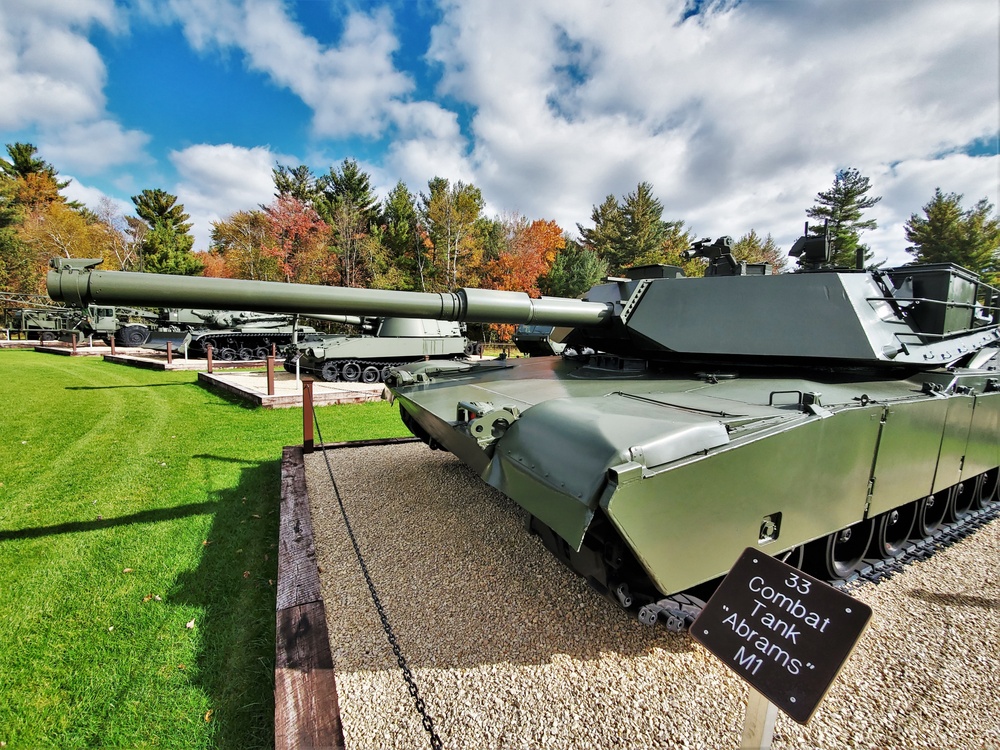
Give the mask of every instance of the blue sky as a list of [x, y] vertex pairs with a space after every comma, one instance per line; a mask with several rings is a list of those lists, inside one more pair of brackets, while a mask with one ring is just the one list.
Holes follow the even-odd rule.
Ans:
[[511, 213], [554, 220], [571, 233], [609, 193], [620, 197], [647, 180], [665, 207], [664, 219], [683, 221], [698, 237], [769, 232], [786, 248], [802, 230], [806, 210], [842, 167], [860, 168], [883, 199], [871, 212], [880, 228], [864, 236], [881, 260], [905, 262], [903, 223], [932, 197], [935, 188], [964, 194], [966, 205], [1000, 196], [1000, 4], [995, 0], [697, 0], [389, 0], [384, 3], [260, 0], [0, 0], [0, 139], [31, 142], [72, 183], [65, 193], [93, 208], [104, 198], [131, 214], [130, 196], [150, 187], [177, 194], [195, 223], [196, 249], [206, 249], [212, 222], [272, 200], [274, 164], [307, 164], [318, 175], [350, 157], [360, 161], [383, 196], [400, 179], [417, 193], [435, 176], [475, 183], [483, 191], [489, 214]]

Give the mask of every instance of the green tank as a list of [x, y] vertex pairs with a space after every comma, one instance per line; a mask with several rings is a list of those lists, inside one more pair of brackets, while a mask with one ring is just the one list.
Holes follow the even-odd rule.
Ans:
[[146, 344], [148, 348], [165, 349], [168, 341], [179, 351], [185, 351], [192, 357], [206, 357], [209, 345], [213, 348], [213, 358], [225, 361], [244, 361], [265, 359], [273, 350], [283, 350], [297, 335], [315, 333], [314, 327], [299, 325], [292, 314], [189, 308], [163, 308]]
[[424, 360], [464, 357], [475, 352], [475, 344], [465, 337], [462, 326], [458, 322], [399, 317], [365, 318], [356, 316], [341, 316], [340, 322], [359, 327], [363, 335], [337, 335], [315, 334], [307, 335], [288, 345], [284, 353], [284, 366], [287, 371], [307, 373], [329, 382], [341, 381], [371, 383], [383, 382], [393, 367]]
[[733, 261], [728, 240], [697, 243], [689, 253], [709, 260], [705, 278], [686, 278], [676, 266], [637, 267], [592, 289], [581, 299], [532, 299], [522, 293], [469, 289], [439, 295], [91, 271], [78, 261], [54, 260], [47, 285], [52, 298], [81, 305], [93, 300], [122, 304], [212, 304], [284, 310], [571, 327], [562, 356], [476, 361], [424, 361], [392, 369], [386, 381], [410, 430], [432, 448], [448, 450], [526, 511], [530, 527], [558, 558], [644, 622], [683, 627], [697, 612], [703, 594], [749, 546], [809, 569], [826, 579], [847, 579], [869, 560], [899, 556], [913, 538], [927, 537], [944, 523], [996, 502], [1000, 456], [1000, 338], [996, 290], [965, 269], [949, 264], [909, 265], [879, 270], [831, 269], [829, 244], [824, 237], [802, 237], [791, 250], [800, 268], [786, 275]]
[[562, 339], [568, 333], [569, 329], [546, 325], [538, 325], [524, 324], [517, 327], [513, 336], [513, 341], [519, 351], [530, 356], [551, 356], [561, 354], [566, 346]]

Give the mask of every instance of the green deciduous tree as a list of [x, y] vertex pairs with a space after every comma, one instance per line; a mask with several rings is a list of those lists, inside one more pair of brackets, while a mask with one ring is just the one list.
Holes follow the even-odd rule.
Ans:
[[808, 217], [820, 223], [809, 229], [815, 234], [823, 234], [825, 223], [829, 228], [834, 266], [856, 267], [858, 253], [861, 253], [863, 261], [871, 260], [872, 252], [860, 240], [861, 231], [874, 229], [878, 226], [875, 220], [863, 218], [863, 212], [877, 204], [882, 197], [867, 195], [871, 188], [871, 181], [856, 169], [850, 168], [837, 171], [832, 188], [817, 194], [817, 204], [805, 211]]
[[477, 267], [482, 254], [482, 246], [476, 229], [484, 204], [481, 192], [477, 187], [458, 181], [452, 184], [446, 178], [436, 177], [428, 182], [428, 193], [420, 195], [420, 213], [425, 233], [425, 241], [433, 251], [434, 273], [427, 275], [427, 284], [432, 288], [453, 288], [459, 286], [459, 279], [466, 280], [465, 269]]
[[1000, 270], [1000, 219], [986, 198], [981, 199], [972, 208], [964, 209], [961, 204], [963, 196], [955, 193], [944, 194], [938, 187], [933, 197], [923, 208], [924, 215], [912, 214], [905, 227], [905, 237], [912, 244], [905, 249], [920, 263], [955, 263], [988, 277], [993, 284]]
[[778, 247], [771, 234], [762, 239], [753, 228], [749, 233], [736, 240], [732, 247], [733, 256], [736, 260], [751, 263], [769, 263], [772, 268], [772, 273], [782, 273], [788, 265], [787, 255]]
[[281, 264], [273, 248], [275, 244], [271, 231], [272, 226], [268, 215], [264, 210], [237, 211], [224, 221], [212, 222], [212, 246], [208, 254], [222, 260], [222, 265], [213, 264], [213, 275], [244, 279], [278, 281], [285, 278]]

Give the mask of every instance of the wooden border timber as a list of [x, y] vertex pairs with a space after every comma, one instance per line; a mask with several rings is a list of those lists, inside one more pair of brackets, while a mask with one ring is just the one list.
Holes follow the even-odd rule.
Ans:
[[344, 748], [344, 739], [337, 698], [335, 677], [316, 558], [304, 469], [304, 457], [301, 445], [283, 448], [281, 475], [281, 494], [276, 615], [275, 706], [275, 750], [299, 748]]

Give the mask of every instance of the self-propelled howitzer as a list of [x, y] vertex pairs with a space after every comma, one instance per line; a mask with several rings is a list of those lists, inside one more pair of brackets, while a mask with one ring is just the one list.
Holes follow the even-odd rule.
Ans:
[[830, 578], [848, 577], [868, 558], [898, 557], [912, 538], [929, 536], [939, 525], [996, 501], [1000, 459], [1000, 382], [996, 291], [965, 269], [947, 264], [868, 270], [829, 269], [827, 249], [805, 238], [793, 248], [803, 270], [780, 275], [732, 261], [726, 246], [697, 244], [692, 253], [710, 258], [709, 276], [693, 279], [666, 265], [635, 269], [591, 289], [582, 299], [530, 299], [523, 294], [469, 289], [447, 294], [423, 294], [91, 271], [83, 261], [54, 261], [48, 280], [51, 297], [73, 303], [178, 304], [564, 326], [572, 327], [563, 356], [474, 362], [423, 362], [394, 369], [387, 380], [407, 426], [432, 447], [449, 450], [529, 513], [531, 527], [556, 556], [625, 608], [638, 608], [640, 620], [682, 627], [697, 612], [699, 588], [723, 575], [749, 545]]

